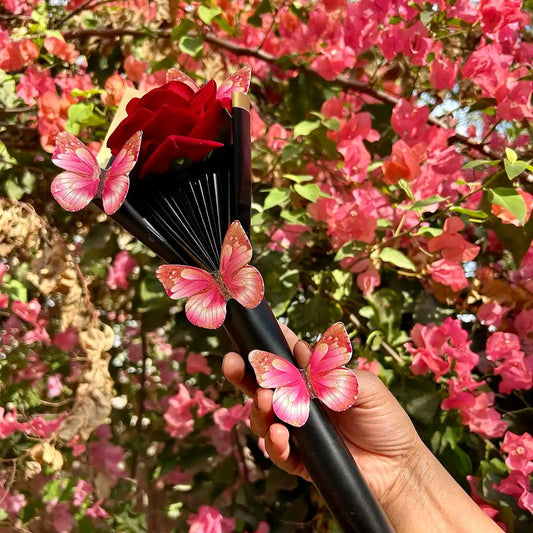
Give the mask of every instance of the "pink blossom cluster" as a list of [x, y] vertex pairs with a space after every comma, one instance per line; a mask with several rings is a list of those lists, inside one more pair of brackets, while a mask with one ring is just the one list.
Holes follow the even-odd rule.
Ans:
[[494, 485], [500, 492], [504, 493], [516, 498], [520, 507], [533, 514], [533, 492], [532, 488], [533, 458], [533, 437], [528, 432], [521, 435], [506, 431], [501, 449], [507, 454], [505, 462], [510, 470], [510, 474], [499, 483]]
[[188, 387], [181, 382], [178, 386], [178, 393], [168, 399], [168, 405], [163, 416], [166, 422], [166, 430], [172, 437], [183, 438], [193, 431], [196, 418], [201, 418], [209, 413], [213, 413], [214, 426], [209, 429], [209, 435], [215, 445], [222, 451], [227, 452], [228, 448], [227, 436], [234, 426], [240, 422], [247, 422], [251, 406], [250, 401], [243, 405], [238, 404], [228, 408], [222, 407], [208, 397], [201, 390], [193, 389], [192, 396]]
[[470, 342], [468, 338], [468, 332], [463, 329], [459, 320], [447, 317], [441, 326], [416, 324], [411, 333], [412, 343], [406, 343], [405, 347], [413, 357], [411, 368], [414, 374], [423, 374], [429, 371], [433, 373], [437, 379], [447, 375], [446, 382], [448, 389], [448, 396], [442, 401], [441, 406], [443, 410], [458, 409], [463, 424], [468, 426], [470, 430], [484, 437], [494, 438], [502, 436], [508, 425], [506, 421], [502, 420], [500, 413], [494, 408], [495, 396], [493, 392], [484, 390], [485, 380], [478, 381], [472, 376], [472, 372], [479, 362], [479, 355], [470, 350]]
[[120, 289], [127, 289], [129, 285], [128, 281], [128, 277], [137, 265], [137, 262], [128, 251], [122, 250], [116, 254], [111, 265], [109, 267], [107, 275], [106, 283], [109, 288], [113, 290]]
[[444, 223], [442, 235], [431, 238], [427, 244], [429, 252], [435, 252], [440, 251], [442, 259], [435, 261], [428, 267], [428, 271], [434, 281], [450, 287], [454, 291], [459, 291], [469, 285], [468, 281], [464, 273], [463, 262], [474, 260], [480, 250], [479, 246], [472, 244], [459, 233], [464, 228], [464, 224], [459, 217], [448, 217]]

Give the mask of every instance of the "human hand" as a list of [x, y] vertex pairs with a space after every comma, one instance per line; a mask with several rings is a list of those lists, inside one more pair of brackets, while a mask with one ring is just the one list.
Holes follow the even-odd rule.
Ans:
[[[390, 493], [395, 484], [400, 483], [407, 466], [411, 461], [416, 460], [417, 453], [423, 445], [406, 413], [379, 379], [371, 373], [364, 371], [356, 371], [360, 386], [358, 399], [355, 406], [343, 412], [329, 412], [332, 421], [337, 427], [375, 496], [381, 501]], [[272, 390], [258, 388], [253, 376], [245, 374], [245, 365], [241, 357], [235, 353], [228, 353], [224, 359], [223, 370], [227, 379], [246, 394], [254, 398], [251, 416], [251, 428], [259, 436], [265, 438], [266, 449], [270, 457], [277, 465], [290, 473], [297, 474], [309, 479], [308, 475], [295, 450], [291, 448], [289, 441], [289, 432], [286, 426], [276, 420], [272, 407]], [[311, 350], [305, 342], [299, 341], [294, 333], [282, 325], [283, 331], [299, 366], [304, 367], [309, 361]]]
[[[330, 418], [339, 431], [371, 490], [380, 503], [397, 531], [413, 533], [431, 531], [483, 532], [502, 531], [495, 523], [487, 517], [445, 470], [422, 442], [406, 412], [377, 376], [365, 371], [355, 371], [359, 382], [359, 395], [355, 406], [343, 412], [329, 411]], [[231, 352], [224, 357], [223, 373], [229, 381], [247, 395], [254, 398], [250, 419], [252, 429], [259, 437], [264, 437], [266, 449], [273, 462], [288, 472], [310, 479], [296, 451], [291, 447], [288, 428], [278, 421], [273, 411], [272, 402], [273, 391], [258, 387], [253, 375], [246, 372], [244, 360], [237, 353]], [[279, 324], [299, 366], [304, 367], [308, 363], [311, 353], [310, 347], [285, 326]], [[457, 519], [458, 513], [464, 513], [460, 524]]]

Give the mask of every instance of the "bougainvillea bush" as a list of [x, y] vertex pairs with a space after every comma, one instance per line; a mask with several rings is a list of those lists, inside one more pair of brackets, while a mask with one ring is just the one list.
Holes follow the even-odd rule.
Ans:
[[178, 67], [199, 82], [222, 79], [243, 65], [251, 66], [254, 199], [253, 227], [254, 261], [265, 277], [266, 296], [278, 317], [309, 342], [336, 320], [344, 320], [353, 341], [358, 366], [380, 375], [408, 412], [428, 446], [485, 511], [510, 532], [531, 532], [533, 452], [533, 302], [532, 63], [531, 0], [372, 0], [284, 1], [76, 0], [5, 0], [0, 7], [0, 525], [3, 532], [146, 531], [334, 531], [334, 524], [312, 486], [273, 467], [248, 426], [249, 404], [221, 376], [221, 357], [231, 346], [223, 333], [196, 329], [186, 321], [180, 304], [168, 299], [153, 274], [161, 261], [93, 206], [74, 214], [64, 212], [50, 196], [50, 183], [58, 171], [49, 161], [57, 133], [67, 129], [97, 153], [125, 88], [149, 89], [164, 84], [167, 68]]

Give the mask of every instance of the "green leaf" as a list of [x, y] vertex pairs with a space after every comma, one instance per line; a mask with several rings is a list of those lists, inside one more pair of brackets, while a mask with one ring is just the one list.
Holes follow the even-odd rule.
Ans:
[[25, 303], [28, 301], [28, 296], [26, 287], [19, 281], [15, 279], [11, 279], [2, 283], [2, 292], [8, 295], [11, 299], [15, 300], [19, 300]]
[[202, 5], [198, 9], [198, 15], [201, 20], [207, 25], [211, 24], [212, 20], [219, 15], [222, 14], [222, 9], [218, 6], [210, 8]]
[[8, 178], [4, 184], [5, 191], [8, 198], [14, 200], [20, 200], [24, 194], [24, 189], [18, 185], [17, 181], [12, 178]]
[[504, 165], [506, 173], [509, 179], [512, 180], [519, 175], [529, 167], [528, 163], [524, 161], [516, 161], [512, 163], [505, 159], [504, 161]]
[[480, 166], [487, 165], [495, 166], [499, 164], [499, 161], [495, 160], [480, 160], [476, 159], [474, 160], [468, 161], [468, 162], [464, 164], [462, 168], [465, 169], [469, 169], [476, 168]]
[[301, 225], [306, 225], [307, 219], [307, 212], [303, 209], [296, 212], [292, 211], [284, 210], [281, 211], [280, 215], [283, 219], [292, 224]]
[[384, 262], [390, 263], [396, 266], [407, 270], [416, 271], [416, 268], [412, 261], [402, 252], [396, 249], [388, 247], [386, 247], [381, 250], [379, 257]]
[[171, 38], [174, 41], [178, 41], [184, 36], [192, 29], [195, 27], [194, 22], [187, 18], [183, 18], [179, 25], [172, 27]]
[[506, 158], [511, 164], [516, 162], [518, 159], [518, 157], [515, 151], [507, 147], [505, 149]]
[[516, 190], [512, 188], [502, 188], [489, 189], [488, 194], [488, 198], [491, 204], [500, 205], [512, 213], [519, 221], [522, 226], [525, 224], [525, 219], [527, 212], [525, 201]]
[[0, 169], [7, 168], [11, 168], [12, 166], [17, 164], [17, 160], [9, 154], [8, 150], [4, 143], [0, 139]]
[[313, 176], [309, 175], [303, 175], [287, 174], [283, 174], [283, 177], [297, 183], [300, 183], [313, 180], [314, 178]]
[[448, 200], [440, 195], [435, 195], [428, 198], [421, 200], [419, 200], [411, 204], [407, 205], [401, 206], [402, 209], [409, 210], [414, 209], [418, 209]]
[[311, 202], [315, 202], [318, 198], [323, 197], [330, 198], [330, 195], [323, 192], [317, 184], [313, 183], [304, 185], [300, 184], [295, 184], [294, 187], [295, 192], [304, 198]]
[[300, 122], [294, 127], [293, 136], [295, 137], [302, 136], [306, 136], [315, 130], [320, 126], [320, 121], [309, 121], [303, 120], [305, 121]]
[[462, 206], [452, 206], [449, 210], [453, 212], [465, 215], [470, 218], [468, 219], [482, 221], [488, 218], [488, 214], [481, 210], [473, 210], [461, 207]]
[[202, 56], [204, 40], [202, 36], [191, 37], [187, 36], [182, 36], [179, 40], [178, 46], [181, 51], [189, 55], [195, 59], [198, 59]]
[[366, 243], [359, 242], [355, 241], [351, 241], [344, 244], [337, 252], [334, 258], [335, 261], [340, 261], [345, 258], [348, 257], [352, 258], [359, 254], [365, 247]]
[[81, 125], [88, 121], [93, 114], [94, 110], [94, 105], [91, 103], [85, 103], [84, 102], [71, 105], [68, 110], [68, 120], [66, 124], [66, 130], [74, 135], [78, 135], [81, 129]]
[[415, 235], [422, 235], [432, 237], [434, 237], [442, 234], [443, 232], [441, 228], [427, 227], [421, 227], [420, 229], [419, 227], [417, 234]]
[[71, 90], [71, 96], [74, 97], [80, 97], [85, 98], [101, 94], [104, 94], [105, 91], [101, 89], [94, 89], [84, 90], [77, 88], [75, 88]]
[[416, 420], [429, 427], [433, 426], [436, 414], [437, 414], [441, 400], [437, 385], [428, 381], [407, 378], [399, 381], [391, 386], [391, 391], [397, 398], [411, 416]]
[[283, 206], [289, 201], [290, 197], [290, 189], [286, 188], [272, 188], [265, 199], [263, 206], [263, 209], [266, 210], [276, 206]]

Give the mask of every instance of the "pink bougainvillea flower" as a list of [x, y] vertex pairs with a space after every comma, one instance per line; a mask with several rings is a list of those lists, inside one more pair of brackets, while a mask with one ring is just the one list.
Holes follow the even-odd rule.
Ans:
[[314, 61], [312, 65], [318, 74], [327, 80], [332, 80], [346, 70], [354, 66], [357, 58], [353, 49], [345, 44], [344, 38], [340, 38], [336, 43], [332, 43], [320, 49], [320, 54]]
[[250, 133], [251, 141], [253, 142], [264, 137], [266, 132], [266, 125], [262, 118], [261, 118], [259, 114], [254, 107], [251, 107], [250, 112], [250, 123], [251, 121], [250, 129], [251, 129]]
[[83, 503], [89, 494], [93, 492], [94, 488], [92, 484], [80, 478], [77, 483], [74, 491], [72, 504], [76, 506], [80, 507]]
[[413, 139], [419, 139], [429, 130], [427, 123], [429, 115], [429, 110], [427, 106], [417, 107], [402, 97], [395, 106], [392, 113], [391, 120], [391, 124], [395, 132], [408, 142]]
[[49, 53], [58, 57], [70, 63], [75, 63], [80, 54], [76, 49], [74, 45], [70, 43], [66, 43], [63, 37], [51, 36], [46, 36], [44, 40], [44, 47]]
[[194, 429], [194, 420], [191, 412], [191, 408], [195, 403], [186, 387], [180, 383], [178, 387], [179, 389], [178, 393], [169, 399], [169, 404], [167, 409], [164, 414], [164, 418], [167, 424], [166, 427], [168, 433], [173, 437], [178, 438], [182, 438], [189, 434]]
[[478, 310], [477, 315], [478, 318], [484, 325], [498, 327], [500, 326], [505, 315], [509, 310], [509, 308], [502, 306], [497, 302], [489, 302], [481, 305]]
[[478, 364], [479, 356], [471, 350], [467, 332], [461, 327], [461, 322], [448, 316], [440, 327], [433, 324], [416, 324], [411, 331], [411, 337], [415, 346], [411, 343], [406, 343], [405, 347], [413, 356], [412, 369], [413, 373], [418, 375], [430, 371], [438, 378], [449, 371], [453, 361], [455, 370], [459, 376], [470, 376], [470, 371]]
[[507, 79], [510, 75], [509, 68], [513, 62], [513, 58], [510, 54], [503, 54], [501, 45], [498, 43], [485, 44], [483, 37], [481, 44], [471, 55], [461, 68], [463, 78], [473, 80], [482, 90], [482, 96], [494, 98], [498, 89], [502, 86], [506, 86]]
[[242, 421], [248, 421], [252, 403], [249, 399], [245, 404], [241, 405], [238, 404], [228, 408], [221, 407], [215, 411], [213, 417], [216, 425], [224, 431], [231, 431], [235, 425]]
[[232, 533], [235, 529], [235, 518], [226, 518], [216, 509], [207, 505], [201, 505], [197, 514], [191, 514], [186, 522], [190, 525], [189, 533]]
[[208, 375], [212, 374], [212, 370], [207, 362], [207, 358], [198, 353], [191, 353], [187, 356], [186, 363], [186, 373], [191, 374], [202, 373]]
[[430, 81], [433, 87], [440, 90], [452, 89], [456, 82], [459, 66], [458, 60], [454, 63], [447, 57], [441, 54], [440, 54], [431, 61], [430, 72]]
[[132, 82], [117, 73], [110, 76], [106, 81], [104, 85], [105, 93], [101, 98], [104, 105], [109, 106], [118, 106], [126, 89], [133, 86]]
[[200, 390], [196, 390], [193, 399], [197, 406], [197, 410], [196, 413], [198, 417], [203, 417], [208, 413], [216, 410], [221, 406], [209, 398]]
[[374, 289], [380, 285], [381, 281], [380, 273], [379, 272], [374, 265], [372, 261], [368, 261], [368, 263], [365, 269], [358, 273], [356, 280], [356, 283], [358, 287], [366, 297], [374, 291]]
[[395, 184], [401, 179], [407, 181], [411, 181], [418, 177], [421, 172], [420, 165], [424, 149], [423, 145], [417, 145], [411, 149], [402, 139], [394, 143], [390, 160], [384, 162], [382, 166], [383, 180], [386, 184]]
[[442, 259], [432, 263], [428, 268], [428, 272], [430, 273], [432, 279], [437, 282], [450, 287], [454, 291], [456, 292], [468, 287], [469, 283], [466, 277], [462, 266], [454, 262], [447, 259]]
[[19, 300], [15, 300], [12, 305], [12, 310], [14, 313], [25, 321], [35, 326], [37, 325], [37, 321], [41, 310], [41, 306], [39, 301], [34, 297], [30, 302], [26, 303]]
[[70, 510], [70, 504], [66, 502], [57, 503], [59, 499], [55, 498], [46, 504], [46, 512], [49, 514], [53, 527], [57, 533], [70, 533], [74, 527], [75, 524], [74, 519]]
[[102, 425], [94, 432], [99, 439], [90, 443], [88, 447], [92, 466], [99, 471], [107, 474], [114, 483], [124, 476], [125, 470], [124, 464], [125, 454], [123, 448], [110, 442], [111, 434], [111, 430], [109, 425]]
[[39, 57], [39, 47], [29, 39], [13, 40], [9, 35], [7, 31], [0, 31], [0, 69], [4, 70], [7, 72], [16, 71], [31, 63]]
[[49, 91], [55, 92], [55, 84], [49, 70], [39, 70], [35, 65], [30, 65], [25, 69], [24, 73], [20, 75], [19, 81], [16, 90], [17, 95], [24, 100], [27, 105], [34, 105], [36, 102], [39, 96]]
[[527, 390], [533, 386], [533, 355], [526, 356], [521, 349], [519, 336], [506, 332], [494, 332], [487, 340], [486, 350], [488, 359], [496, 363], [494, 370], [494, 374], [501, 375], [502, 379], [498, 386], [499, 391], [506, 394], [516, 390], [524, 389]]
[[370, 361], [364, 357], [357, 357], [357, 370], [364, 370], [372, 373], [379, 377], [381, 366], [379, 361]]
[[78, 343], [78, 337], [77, 330], [73, 327], [68, 327], [65, 331], [56, 333], [53, 338], [52, 343], [53, 345], [58, 347], [62, 350], [70, 352], [74, 350]]
[[479, 253], [480, 247], [472, 244], [462, 237], [459, 232], [463, 229], [464, 224], [459, 217], [450, 217], [445, 220], [442, 234], [432, 238], [428, 242], [428, 249], [430, 252], [441, 251], [443, 258], [458, 263], [465, 261], [472, 261]]
[[106, 280], [106, 283], [109, 288], [113, 290], [120, 289], [127, 289], [129, 285], [127, 278], [137, 265], [137, 261], [131, 255], [128, 251], [122, 250], [116, 254], [111, 265], [109, 267]]
[[24, 342], [28, 344], [36, 343], [41, 342], [45, 344], [51, 344], [51, 340], [49, 335], [47, 331], [44, 326], [44, 321], [41, 321], [34, 329], [27, 331], [24, 335]]
[[493, 438], [502, 437], [508, 426], [508, 422], [502, 420], [501, 414], [497, 410], [493, 408], [495, 400], [494, 392], [487, 393], [479, 391], [472, 392], [468, 390], [469, 384], [461, 383], [457, 386], [468, 389], [460, 395], [455, 392], [450, 401], [444, 400], [441, 406], [444, 409], [458, 409], [460, 414], [461, 422], [474, 432], [485, 438]]
[[533, 436], [528, 433], [523, 433], [521, 436], [510, 431], [506, 431], [501, 448], [508, 455], [505, 461], [508, 467], [512, 470], [517, 470], [529, 474], [533, 472]]
[[482, 27], [486, 33], [492, 34], [507, 25], [517, 23], [521, 25], [528, 24], [530, 19], [529, 14], [522, 10], [522, 0], [507, 0], [502, 3], [497, 0], [480, 0], [477, 6], [478, 11], [481, 16]]
[[267, 146], [273, 150], [278, 151], [282, 149], [287, 143], [286, 139], [290, 136], [290, 132], [280, 124], [276, 123], [270, 126], [268, 130], [267, 137]]
[[148, 69], [149, 63], [144, 61], [137, 60], [131, 53], [125, 59], [123, 63], [124, 70], [128, 79], [135, 83], [139, 83]]
[[5, 438], [16, 431], [24, 430], [25, 425], [18, 422], [18, 415], [15, 407], [11, 412], [6, 412], [4, 408], [0, 406], [0, 440]]
[[109, 514], [101, 507], [102, 502], [103, 504], [103, 499], [98, 499], [92, 506], [86, 509], [86, 515], [94, 519], [100, 518], [104, 519], [109, 518]]
[[289, 224], [285, 223], [282, 227], [277, 229], [271, 234], [268, 246], [271, 250], [282, 252], [291, 248], [291, 247], [302, 248], [305, 244], [305, 239], [301, 239], [302, 235], [310, 230], [309, 226], [297, 224]]
[[47, 420], [41, 415], [36, 416], [26, 423], [24, 428], [26, 433], [43, 439], [49, 438], [54, 433], [58, 431], [64, 418], [66, 417], [66, 413], [62, 413], [62, 414], [53, 419]]
[[493, 485], [496, 489], [517, 499], [519, 506], [533, 514], [533, 491], [531, 491], [530, 478], [530, 474], [517, 470], [512, 470], [508, 477], [504, 479], [498, 484]]
[[59, 396], [62, 390], [62, 385], [61, 374], [56, 373], [48, 377], [46, 387], [47, 385], [47, 394], [49, 398], [53, 398]]

